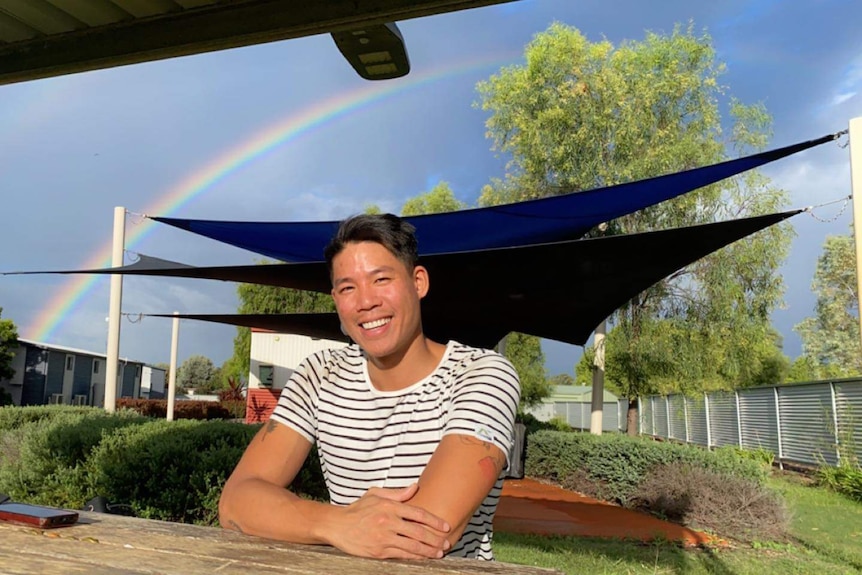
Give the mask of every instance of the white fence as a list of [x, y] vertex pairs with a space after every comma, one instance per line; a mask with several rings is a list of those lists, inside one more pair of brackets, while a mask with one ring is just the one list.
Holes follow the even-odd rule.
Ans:
[[692, 398], [678, 395], [640, 397], [639, 428], [640, 434], [671, 439], [711, 447], [731, 445], [752, 449], [761, 448], [774, 452], [777, 461], [815, 465], [824, 464], [837, 465], [844, 451], [845, 455], [851, 450], [860, 455], [862, 450], [862, 378], [755, 388], [729, 392], [715, 392]]

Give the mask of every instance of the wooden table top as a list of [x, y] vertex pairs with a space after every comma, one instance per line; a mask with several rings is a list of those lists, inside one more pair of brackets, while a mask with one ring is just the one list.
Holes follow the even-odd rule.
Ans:
[[44, 530], [0, 522], [0, 573], [12, 575], [55, 574], [123, 574], [136, 575], [157, 573], [171, 575], [325, 574], [447, 575], [470, 574], [487, 574], [548, 575], [559, 572], [534, 567], [464, 559], [449, 559], [421, 561], [383, 561], [351, 557], [331, 547], [297, 545], [249, 536], [219, 528], [166, 522], [98, 513], [80, 512], [79, 522], [73, 526]]

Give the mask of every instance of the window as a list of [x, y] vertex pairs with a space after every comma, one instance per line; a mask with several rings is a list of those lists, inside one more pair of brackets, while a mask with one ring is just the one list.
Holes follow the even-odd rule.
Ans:
[[93, 373], [95, 374], [99, 374], [100, 368], [100, 364], [99, 360], [94, 360], [93, 367]]
[[74, 356], [70, 355], [67, 355], [66, 358], [66, 368], [65, 366], [66, 371], [72, 371], [74, 368]]
[[268, 387], [272, 387], [273, 383], [273, 365], [259, 365], [259, 377], [261, 386]]

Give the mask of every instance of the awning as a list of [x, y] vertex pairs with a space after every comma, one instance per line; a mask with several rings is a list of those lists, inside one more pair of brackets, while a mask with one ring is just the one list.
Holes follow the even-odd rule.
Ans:
[[[405, 218], [416, 226], [421, 254], [438, 254], [578, 239], [596, 225], [659, 203], [721, 180], [835, 139], [836, 135], [828, 135], [817, 139], [708, 166], [620, 185], [505, 205]], [[311, 262], [323, 260], [323, 249], [337, 228], [338, 221], [309, 222], [223, 221], [162, 217], [151, 217], [157, 221], [285, 262]]]
[[[428, 268], [431, 288], [423, 303], [423, 323], [428, 336], [441, 342], [450, 339], [490, 348], [509, 332], [514, 331], [583, 346], [597, 325], [632, 297], [683, 267], [731, 243], [800, 213], [801, 209], [774, 214], [668, 230], [525, 246], [425, 256], [420, 261]], [[87, 274], [114, 274], [210, 279], [280, 286], [327, 293], [331, 290], [326, 268], [323, 262], [262, 265], [195, 267], [145, 257], [135, 264], [116, 268], [18, 273]], [[343, 340], [336, 314], [233, 315], [229, 314], [181, 314], [177, 317]], [[172, 314], [146, 314], [173, 318]]]

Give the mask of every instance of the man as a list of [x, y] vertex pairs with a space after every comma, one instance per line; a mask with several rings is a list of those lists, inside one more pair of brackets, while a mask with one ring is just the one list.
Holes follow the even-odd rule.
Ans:
[[[449, 341], [446, 345], [426, 338], [422, 330], [420, 301], [429, 291], [428, 271], [418, 263], [417, 243], [412, 225], [391, 214], [355, 216], [344, 221], [325, 251], [334, 300], [343, 329], [355, 344], [342, 349], [321, 351], [303, 360], [288, 382], [270, 419], [253, 440], [225, 486], [219, 505], [221, 525], [250, 534], [306, 544], [328, 544], [354, 555], [382, 558], [439, 558], [445, 554], [491, 560], [492, 520], [502, 487], [502, 474], [511, 445], [520, 389], [514, 367], [499, 354]], [[332, 503], [328, 504], [301, 499], [286, 489], [300, 469], [315, 441]]]

